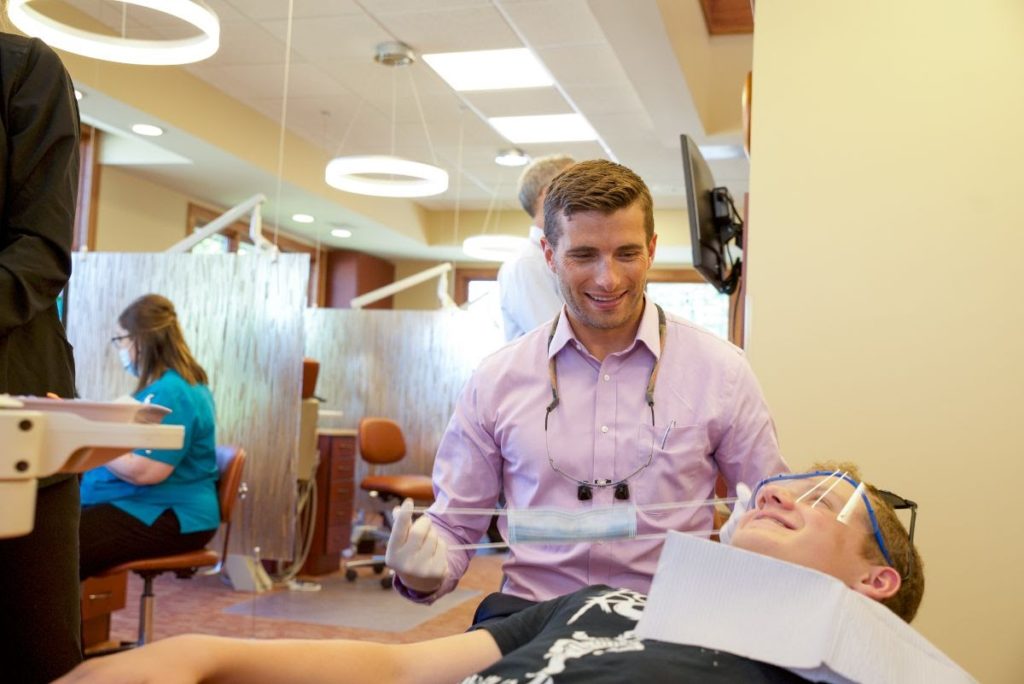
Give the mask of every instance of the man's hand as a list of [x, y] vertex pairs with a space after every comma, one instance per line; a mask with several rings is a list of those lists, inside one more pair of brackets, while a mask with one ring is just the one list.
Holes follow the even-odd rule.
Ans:
[[447, 544], [437, 533], [427, 516], [422, 516], [413, 524], [412, 519], [413, 500], [407, 498], [400, 507], [396, 507], [393, 512], [393, 527], [386, 549], [385, 563], [397, 573], [402, 583], [408, 588], [420, 593], [429, 594], [439, 588], [447, 568]]
[[750, 503], [751, 491], [749, 487], [742, 483], [737, 483], [736, 488], [736, 500], [731, 515], [723, 525], [719, 531], [719, 538], [722, 544], [731, 544], [731, 540], [738, 524], [739, 519], [746, 513]]

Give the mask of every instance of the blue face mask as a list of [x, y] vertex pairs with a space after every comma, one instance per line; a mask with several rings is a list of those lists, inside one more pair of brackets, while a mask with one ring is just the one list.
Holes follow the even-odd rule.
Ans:
[[138, 370], [131, 358], [130, 350], [126, 348], [118, 348], [118, 355], [123, 368], [128, 373], [136, 377], [139, 375]]

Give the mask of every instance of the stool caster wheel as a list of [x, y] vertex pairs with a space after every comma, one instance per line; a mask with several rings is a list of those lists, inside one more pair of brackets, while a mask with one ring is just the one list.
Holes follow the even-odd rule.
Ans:
[[388, 590], [393, 587], [393, 578], [391, 575], [381, 578], [380, 582], [382, 589]]
[[384, 564], [377, 564], [373, 565], [373, 570], [374, 574], [380, 575], [384, 570], [385, 566]]
[[351, 582], [355, 582], [359, 574], [353, 569], [346, 569], [345, 573], [345, 577], [347, 581]]

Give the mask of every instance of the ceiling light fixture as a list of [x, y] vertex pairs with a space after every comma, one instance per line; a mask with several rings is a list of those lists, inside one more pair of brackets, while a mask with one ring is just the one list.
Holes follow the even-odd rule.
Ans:
[[579, 113], [567, 114], [523, 116], [491, 117], [487, 120], [491, 126], [507, 139], [514, 144], [587, 141], [599, 140], [597, 133]]
[[131, 130], [136, 134], [148, 137], [157, 137], [162, 135], [165, 131], [160, 127], [155, 125], [142, 123], [136, 123], [131, 126]]
[[171, 40], [140, 40], [89, 32], [60, 22], [30, 7], [31, 0], [9, 0], [7, 13], [12, 23], [27, 35], [40, 38], [50, 46], [100, 60], [141, 65], [167, 65], [186, 64], [201, 61], [215, 54], [219, 48], [220, 26], [217, 16], [212, 10], [193, 0], [119, 0], [125, 4], [136, 5], [172, 16], [199, 29], [201, 34], [190, 38]]
[[499, 234], [485, 234], [468, 237], [463, 242], [463, 251], [467, 256], [488, 261], [499, 261], [503, 262], [515, 256], [527, 242], [526, 238]]
[[340, 190], [365, 195], [388, 197], [424, 197], [443, 193], [448, 188], [448, 174], [443, 169], [427, 164], [390, 156], [350, 156], [333, 158], [327, 165], [324, 178], [328, 184]]
[[330, 231], [331, 235], [338, 238], [348, 238], [352, 236], [352, 231], [348, 229], [344, 228], [335, 228]]
[[292, 215], [291, 219], [297, 223], [305, 224], [309, 224], [315, 222], [315, 218], [311, 215], [303, 213], [297, 213]]
[[[448, 189], [448, 173], [437, 166], [409, 160], [394, 156], [394, 103], [392, 109], [392, 155], [339, 156], [329, 161], [325, 170], [325, 180], [328, 185], [347, 192], [373, 196], [410, 198], [437, 195]], [[374, 60], [386, 66], [405, 66], [415, 62], [415, 54], [409, 46], [399, 41], [378, 44]], [[414, 81], [410, 80], [428, 142], [433, 150]]]
[[499, 165], [503, 166], [512, 167], [524, 166], [529, 162], [530, 158], [521, 148], [508, 148], [500, 150], [495, 158], [495, 162]]
[[537, 57], [527, 48], [506, 49], [424, 54], [423, 60], [456, 91], [476, 91], [547, 87], [554, 85], [554, 80]]

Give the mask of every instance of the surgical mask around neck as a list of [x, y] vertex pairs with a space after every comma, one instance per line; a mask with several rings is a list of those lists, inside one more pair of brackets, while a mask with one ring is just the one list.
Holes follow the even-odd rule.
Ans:
[[118, 354], [121, 364], [125, 371], [138, 378], [138, 370], [131, 357], [130, 350], [126, 348], [118, 348]]
[[637, 537], [637, 515], [635, 505], [617, 505], [611, 506], [588, 508], [573, 511], [550, 508], [508, 509], [508, 531], [510, 544], [535, 542], [566, 543], [613, 539], [624, 539]]

